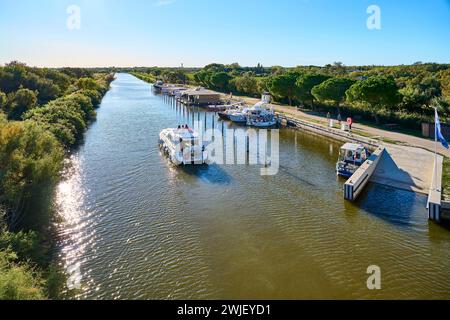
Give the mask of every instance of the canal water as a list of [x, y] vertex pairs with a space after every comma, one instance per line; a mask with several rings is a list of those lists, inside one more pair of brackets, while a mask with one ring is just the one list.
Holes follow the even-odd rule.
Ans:
[[[59, 186], [55, 200], [60, 217], [60, 259], [67, 272], [70, 286], [78, 288], [76, 297], [82, 299], [255, 299], [356, 298], [450, 298], [450, 232], [427, 220], [425, 196], [371, 184], [357, 204], [344, 201], [342, 193], [343, 181], [335, 176], [334, 168], [340, 144], [305, 132], [284, 129], [280, 130], [280, 170], [276, 176], [260, 176], [260, 166], [238, 165], [215, 165], [190, 168], [174, 168], [160, 153], [157, 140], [160, 130], [190, 121], [199, 111], [178, 106], [173, 101], [153, 93], [150, 85], [128, 74], [118, 74], [102, 103], [96, 120], [88, 130], [84, 143], [71, 159], [72, 166]], [[374, 264], [381, 268], [381, 290], [373, 291], [367, 289], [367, 268]], [[223, 126], [213, 112], [206, 115], [208, 126]], [[205, 118], [205, 113], [200, 111], [201, 120]]]

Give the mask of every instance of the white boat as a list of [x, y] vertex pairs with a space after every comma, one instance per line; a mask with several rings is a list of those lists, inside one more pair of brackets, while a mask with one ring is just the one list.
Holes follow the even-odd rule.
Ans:
[[204, 146], [197, 133], [188, 127], [186, 128], [180, 126], [179, 128], [169, 128], [161, 131], [159, 137], [159, 145], [164, 154], [168, 157], [170, 161], [176, 165], [205, 164], [208, 158], [208, 156]]
[[270, 96], [268, 93], [264, 93], [262, 97], [261, 101], [256, 104], [251, 108], [249, 110], [247, 114], [247, 125], [252, 126], [264, 128], [262, 127], [269, 127], [273, 126], [277, 124], [277, 122], [273, 108], [269, 107], [270, 100]]
[[270, 127], [276, 125], [277, 123], [274, 112], [272, 109], [267, 108], [263, 102], [261, 102], [256, 104], [256, 105], [249, 109], [247, 116], [247, 125], [251, 126], [260, 127]]
[[249, 109], [247, 108], [243, 108], [243, 109], [229, 113], [229, 120], [236, 123], [247, 123], [247, 117]]
[[241, 108], [237, 106], [233, 106], [223, 111], [218, 112], [218, 115], [221, 119], [226, 120], [230, 120], [230, 116], [231, 114], [239, 111], [240, 109]]
[[273, 118], [271, 119], [257, 118], [259, 119], [254, 120], [250, 120], [250, 121], [248, 124], [248, 125], [260, 128], [267, 128], [275, 126], [277, 124], [277, 120]]
[[217, 111], [220, 118], [226, 120], [230, 120], [229, 115], [235, 112], [237, 112], [243, 108], [243, 103], [233, 103], [231, 104], [217, 105], [213, 106], [213, 105], [206, 107], [210, 111]]
[[336, 171], [338, 176], [347, 177], [351, 177], [362, 164], [367, 160], [370, 155], [369, 151], [361, 144], [350, 143], [346, 143], [341, 147], [338, 161], [336, 165]]
[[158, 92], [161, 92], [164, 86], [164, 82], [160, 80], [158, 80], [158, 82], [157, 80], [153, 86], [154, 90]]

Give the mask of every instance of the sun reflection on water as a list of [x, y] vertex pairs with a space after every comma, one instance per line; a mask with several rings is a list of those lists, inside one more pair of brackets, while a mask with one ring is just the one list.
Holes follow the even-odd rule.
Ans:
[[67, 275], [67, 288], [70, 290], [85, 290], [82, 284], [91, 283], [82, 272], [83, 264], [82, 258], [88, 247], [92, 245], [95, 237], [93, 232], [89, 232], [89, 228], [86, 228], [89, 222], [89, 214], [84, 205], [86, 193], [83, 184], [82, 159], [76, 156], [72, 156], [68, 161], [67, 169], [64, 174], [64, 178], [57, 187], [55, 200], [59, 217], [58, 228], [59, 234], [60, 260]]

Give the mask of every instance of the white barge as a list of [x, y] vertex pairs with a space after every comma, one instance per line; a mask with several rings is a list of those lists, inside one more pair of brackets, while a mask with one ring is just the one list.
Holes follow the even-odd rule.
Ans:
[[159, 144], [162, 151], [174, 165], [194, 165], [205, 164], [208, 158], [208, 156], [202, 141], [199, 138], [198, 134], [187, 126], [181, 126], [178, 128], [170, 128], [162, 130], [159, 137]]

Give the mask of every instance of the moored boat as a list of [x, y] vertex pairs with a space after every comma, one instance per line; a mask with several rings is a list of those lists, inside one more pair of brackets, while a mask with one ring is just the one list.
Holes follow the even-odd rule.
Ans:
[[250, 109], [247, 115], [247, 125], [251, 126], [260, 127], [269, 127], [273, 126], [277, 124], [273, 110], [266, 107], [264, 102], [258, 103]]
[[160, 80], [158, 80], [158, 82], [157, 80], [153, 86], [153, 89], [156, 91], [154, 92], [161, 93], [162, 90], [164, 86], [164, 82]]
[[268, 93], [264, 93], [260, 102], [256, 103], [253, 107], [249, 109], [247, 116], [247, 125], [257, 127], [264, 128], [271, 127], [277, 124], [277, 122], [273, 108], [269, 107], [270, 100], [270, 96]]
[[236, 123], [246, 124], [247, 122], [248, 110], [250, 109], [246, 108], [241, 109], [243, 110], [238, 110], [230, 113], [229, 116], [229, 120]]
[[366, 161], [370, 154], [368, 150], [361, 144], [351, 143], [346, 143], [341, 147], [338, 161], [336, 165], [336, 171], [338, 176], [347, 177], [351, 177], [362, 164]]
[[230, 117], [232, 114], [239, 113], [245, 108], [243, 104], [242, 103], [238, 103], [236, 104], [228, 105], [224, 111], [218, 112], [219, 119], [220, 118], [224, 120], [231, 120]]
[[242, 105], [242, 103], [231, 103], [231, 104], [211, 105], [207, 106], [207, 110], [210, 111], [218, 112], [219, 117], [223, 119], [228, 119], [228, 114], [235, 111], [239, 110], [239, 109]]

